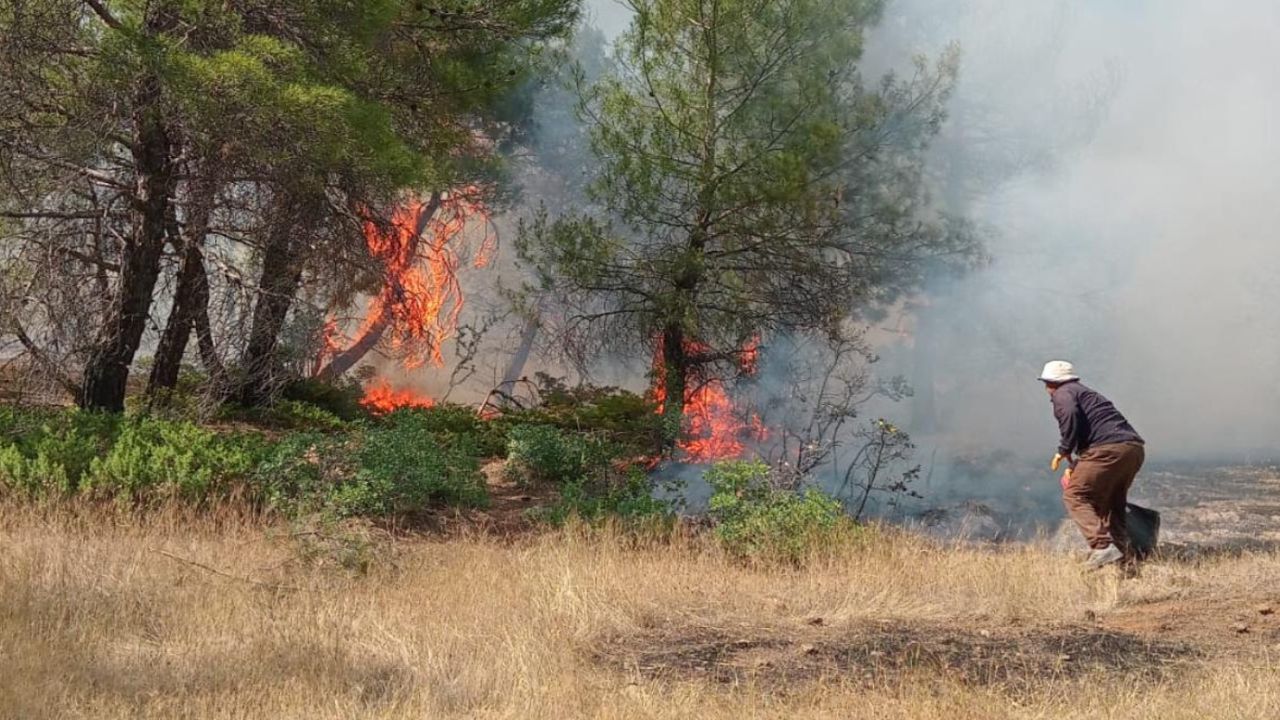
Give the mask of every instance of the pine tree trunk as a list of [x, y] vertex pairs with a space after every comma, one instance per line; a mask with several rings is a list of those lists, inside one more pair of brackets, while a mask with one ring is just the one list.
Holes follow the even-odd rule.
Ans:
[[78, 404], [85, 409], [119, 412], [123, 410], [130, 367], [142, 339], [159, 275], [170, 203], [174, 185], [173, 168], [174, 143], [160, 113], [160, 87], [157, 78], [145, 79], [135, 99], [135, 133], [132, 152], [137, 181], [134, 199], [135, 229], [122, 248], [121, 267], [109, 310], [86, 363]]
[[146, 392], [149, 398], [155, 399], [164, 391], [171, 390], [176, 387], [194, 319], [192, 295], [196, 272], [203, 272], [202, 254], [189, 238], [183, 249], [183, 263], [179, 275], [172, 309], [156, 350]]
[[179, 233], [175, 222], [170, 232], [171, 241], [181, 250], [183, 258], [171, 311], [156, 351], [147, 391], [148, 396], [154, 399], [162, 391], [176, 388], [182, 362], [196, 317], [198, 305], [207, 303], [207, 278], [203, 262], [203, 244], [207, 231], [215, 185], [209, 180], [197, 184], [191, 196], [185, 236]]
[[663, 330], [662, 341], [662, 379], [665, 396], [663, 402], [663, 437], [664, 445], [669, 448], [674, 447], [683, 432], [683, 417], [689, 369], [689, 361], [683, 328], [677, 324], [670, 324]]
[[215, 345], [208, 310], [209, 290], [207, 273], [201, 265], [193, 291], [194, 295], [193, 306], [193, 322], [197, 340], [197, 345], [202, 364], [219, 396], [226, 388], [227, 375]]
[[255, 306], [249, 340], [242, 358], [240, 370], [244, 375], [235, 399], [247, 407], [260, 406], [269, 402], [276, 388], [279, 365], [276, 352], [280, 336], [296, 293], [300, 284], [303, 264], [299, 244], [293, 240], [297, 230], [294, 223], [282, 218], [280, 224], [274, 229], [265, 248], [257, 302]]
[[332, 361], [318, 373], [318, 377], [326, 381], [333, 381], [340, 377], [351, 369], [369, 352], [373, 349], [382, 338], [390, 322], [389, 312], [385, 309], [378, 320], [367, 328], [365, 332], [351, 346], [335, 355]]

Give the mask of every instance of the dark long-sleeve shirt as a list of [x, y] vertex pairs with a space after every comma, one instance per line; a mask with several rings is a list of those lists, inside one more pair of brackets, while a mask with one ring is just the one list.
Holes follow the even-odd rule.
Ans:
[[1143, 439], [1126, 419], [1107, 398], [1077, 381], [1072, 381], [1059, 387], [1052, 395], [1054, 414], [1059, 424], [1060, 438], [1058, 453], [1064, 456], [1083, 453], [1093, 446], [1117, 443], [1144, 443]]

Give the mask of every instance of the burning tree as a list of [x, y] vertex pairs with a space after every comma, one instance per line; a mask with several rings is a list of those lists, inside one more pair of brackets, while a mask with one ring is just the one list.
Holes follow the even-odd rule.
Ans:
[[[455, 193], [434, 193], [424, 202], [410, 201], [397, 208], [385, 223], [368, 216], [363, 225], [368, 251], [381, 269], [377, 274], [379, 286], [366, 306], [354, 336], [350, 340], [342, 336], [339, 322], [330, 314], [324, 330], [324, 346], [315, 375], [331, 380], [348, 371], [373, 349], [380, 347], [410, 371], [424, 365], [444, 366], [442, 346], [457, 334], [465, 300], [458, 273], [465, 259], [479, 269], [488, 265], [497, 244], [479, 188], [471, 187]], [[393, 392], [385, 382], [372, 389], [366, 399], [371, 405], [384, 409], [400, 405], [429, 404], [429, 400], [405, 391]], [[471, 219], [479, 219], [483, 234], [473, 250], [460, 237]]]
[[858, 73], [863, 31], [876, 17], [881, 3], [858, 0], [631, 0], [634, 24], [617, 43], [617, 68], [582, 92], [581, 113], [591, 127], [592, 147], [600, 165], [591, 190], [600, 212], [550, 218], [545, 212], [523, 227], [517, 248], [536, 273], [542, 292], [554, 292], [564, 306], [559, 331], [569, 347], [626, 352], [650, 348], [671, 441], [685, 428], [684, 413], [705, 389], [738, 378], [754, 341], [781, 332], [824, 330], [858, 310], [889, 302], [919, 284], [923, 259], [966, 256], [973, 248], [973, 238], [960, 226], [929, 212], [921, 159], [943, 116], [941, 107], [957, 69], [954, 52], [930, 69], [922, 61], [909, 79], [886, 78], [876, 88], [865, 87]]
[[[541, 49], [560, 42], [577, 19], [577, 0], [477, 0], [440, 6], [411, 0], [344, 2], [305, 0], [222, 1], [0, 0], [0, 216], [4, 241], [21, 246], [0, 256], [1, 306], [21, 303], [22, 323], [0, 317], [0, 345], [15, 341], [87, 408], [121, 411], [135, 357], [162, 324], [151, 388], [171, 387], [193, 332], [207, 366], [224, 393], [252, 405], [269, 399], [282, 380], [280, 341], [302, 293], [351, 277], [351, 248], [362, 242], [355, 207], [385, 204], [408, 190], [466, 186], [489, 174], [493, 147], [476, 154], [476, 136], [499, 137], [509, 123], [502, 96], [540, 65]], [[218, 329], [207, 316], [220, 291], [235, 298], [233, 314]]]
[[[686, 384], [684, 395], [685, 421], [679, 447], [689, 459], [695, 462], [705, 462], [742, 456], [749, 443], [754, 444], [764, 441], [769, 436], [758, 414], [752, 410], [737, 407], [724, 380], [717, 377], [699, 378], [694, 370], [694, 374]], [[655, 373], [653, 392], [659, 414], [664, 414], [669, 401], [665, 383], [667, 374], [660, 371], [665, 357], [660, 344], [653, 365], [660, 370]], [[745, 349], [739, 362], [739, 370], [744, 375], [755, 374], [758, 341], [752, 340]], [[687, 351], [695, 354], [703, 349], [692, 344]]]

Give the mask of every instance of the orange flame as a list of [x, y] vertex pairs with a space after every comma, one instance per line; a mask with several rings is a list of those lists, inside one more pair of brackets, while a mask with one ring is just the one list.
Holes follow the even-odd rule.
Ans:
[[478, 198], [476, 188], [468, 188], [462, 192], [448, 194], [428, 222], [420, 238], [414, 237], [426, 208], [420, 201], [398, 209], [393, 215], [389, 232], [369, 221], [365, 226], [366, 241], [371, 252], [384, 263], [388, 281], [370, 303], [358, 335], [362, 335], [377, 323], [390, 322], [385, 335], [392, 351], [403, 358], [402, 365], [410, 371], [429, 363], [437, 368], [444, 365], [442, 346], [455, 335], [464, 305], [464, 297], [457, 274], [461, 261], [455, 240], [473, 217], [484, 218], [486, 231], [471, 263], [478, 268], [487, 267], [495, 251], [497, 238], [489, 229], [487, 209]]
[[[389, 225], [367, 220], [364, 224], [365, 241], [372, 255], [381, 262], [387, 280], [369, 302], [354, 338], [372, 337], [408, 371], [427, 365], [444, 366], [443, 345], [456, 335], [465, 299], [457, 273], [465, 261], [480, 269], [489, 266], [496, 252], [497, 239], [479, 188], [471, 186], [443, 195], [435, 209], [416, 199], [394, 210]], [[433, 401], [412, 391], [393, 391], [385, 379], [367, 389], [363, 403], [379, 412], [406, 406], [428, 407]], [[358, 341], [342, 336], [336, 319], [329, 317], [324, 330], [324, 348], [317, 367]], [[459, 237], [472, 220], [480, 219], [484, 232], [470, 259], [464, 256], [469, 249]], [[429, 218], [423, 214], [433, 210]]]
[[[703, 463], [743, 457], [749, 443], [759, 443], [767, 438], [767, 431], [756, 412], [740, 412], [731, 399], [724, 382], [718, 379], [709, 379], [700, 383], [690, 382], [685, 393], [684, 418], [685, 422], [684, 435], [678, 446], [692, 462]], [[759, 341], [753, 340], [742, 349], [739, 360], [739, 369], [745, 375], [755, 374]], [[660, 415], [663, 411], [666, 397], [665, 374], [661, 365], [659, 348], [654, 395]], [[687, 342], [690, 354], [705, 352], [705, 346], [695, 342]]]
[[386, 380], [381, 380], [366, 388], [361, 404], [374, 413], [386, 413], [402, 408], [428, 408], [433, 407], [435, 403], [433, 399], [409, 389], [394, 389]]

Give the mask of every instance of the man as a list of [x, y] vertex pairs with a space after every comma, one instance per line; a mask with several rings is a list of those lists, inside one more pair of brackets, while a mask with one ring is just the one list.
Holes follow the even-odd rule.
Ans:
[[1144, 441], [1112, 403], [1099, 393], [1082, 384], [1071, 363], [1064, 361], [1048, 362], [1040, 377], [1050, 396], [1061, 437], [1057, 451], [1050, 464], [1055, 473], [1065, 459], [1070, 466], [1063, 477], [1063, 500], [1068, 514], [1080, 529], [1092, 551], [1086, 564], [1094, 570], [1133, 557], [1125, 524], [1127, 494], [1145, 458]]

